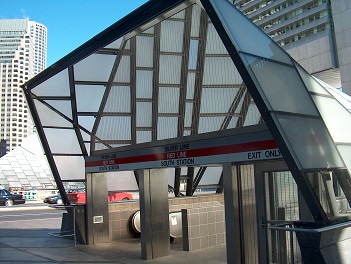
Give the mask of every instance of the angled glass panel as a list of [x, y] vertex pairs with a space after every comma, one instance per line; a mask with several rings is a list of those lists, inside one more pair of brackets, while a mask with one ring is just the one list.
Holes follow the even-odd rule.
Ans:
[[229, 110], [233, 102], [236, 97], [238, 90], [237, 88], [205, 88], [203, 89], [202, 90], [202, 96], [201, 100], [200, 113], [227, 113]]
[[342, 156], [346, 166], [347, 166], [347, 168], [350, 175], [351, 173], [351, 146], [349, 145], [338, 145], [337, 147]]
[[305, 114], [318, 116], [318, 113], [309, 94], [297, 73], [296, 69], [259, 58], [247, 55], [244, 55], [245, 61], [250, 68], [258, 83], [257, 87], [261, 88], [261, 96], [266, 99], [267, 108], [270, 105], [271, 110], [288, 112]]
[[201, 10], [203, 10], [197, 5], [193, 5], [192, 7], [192, 11], [191, 28], [191, 37], [199, 37], [200, 23]]
[[185, 127], [191, 127], [192, 123], [193, 111], [193, 103], [186, 103], [185, 111], [184, 124]]
[[100, 138], [104, 140], [130, 140], [131, 138], [131, 117], [129, 116], [103, 116], [100, 121], [99, 127], [97, 132], [96, 135]]
[[295, 63], [295, 67], [296, 67], [305, 85], [309, 92], [319, 93], [322, 94], [329, 95], [329, 93], [322, 87], [320, 83], [319, 83], [310, 75], [302, 68], [299, 64]]
[[209, 23], [208, 28], [207, 35], [206, 50], [206, 54], [228, 54], [227, 50], [224, 45], [217, 32], [212, 23]]
[[112, 67], [115, 61], [116, 57], [115, 55], [93, 54], [88, 57], [74, 65], [74, 77], [76, 81], [88, 81], [107, 82], [110, 76]]
[[179, 52], [179, 53], [183, 51], [183, 40], [184, 26], [184, 22], [180, 21], [175, 21], [165, 20], [161, 22], [160, 47], [161, 52]]
[[289, 143], [290, 147], [296, 155], [297, 158], [301, 166], [299, 169], [313, 169], [340, 168], [344, 167], [344, 165], [325, 127], [321, 119], [304, 118], [295, 116], [279, 115], [278, 114], [273, 116], [275, 116], [279, 122], [283, 131], [280, 132], [287, 137], [284, 139]]
[[152, 71], [137, 70], [136, 73], [136, 97], [139, 98], [152, 98], [153, 90], [153, 76], [154, 72]]
[[110, 91], [108, 97], [104, 110], [104, 112], [116, 112], [114, 113], [123, 112], [130, 112], [131, 106], [131, 102], [130, 87], [128, 86], [112, 86]]
[[158, 106], [158, 112], [161, 113], [178, 113], [179, 109], [179, 88], [170, 88], [160, 87], [159, 91]]
[[221, 21], [227, 33], [235, 45], [237, 50], [265, 58], [279, 61], [288, 64], [292, 64], [290, 57], [270, 38], [244, 15], [232, 4], [226, 0], [210, 0], [211, 3], [217, 15]]
[[65, 69], [54, 76], [48, 79], [31, 90], [35, 95], [40, 96], [70, 96], [70, 90], [68, 74], [68, 70], [66, 69]]
[[182, 58], [181, 56], [165, 55], [161, 55], [160, 58], [159, 80], [160, 85], [161, 84], [180, 84], [181, 70], [181, 66]]
[[145, 36], [136, 36], [136, 66], [139, 67], [153, 67], [154, 46], [154, 39], [153, 37]]
[[196, 73], [189, 72], [188, 75], [187, 82], [187, 86], [186, 99], [192, 99], [194, 98], [195, 82]]
[[200, 117], [199, 122], [199, 129], [198, 133], [203, 133], [215, 131], [219, 130], [221, 126], [224, 121], [225, 116], [218, 116], [216, 117]]
[[77, 138], [77, 136], [74, 129], [62, 129], [44, 128], [44, 132], [49, 144], [51, 152], [53, 153], [68, 154], [80, 154], [82, 153]]
[[83, 127], [89, 131], [91, 132], [93, 128], [94, 124], [96, 120], [96, 117], [94, 116], [78, 116], [78, 121], [79, 125]]
[[254, 104], [250, 104], [244, 123], [244, 126], [246, 126], [258, 124], [261, 117], [261, 115], [256, 105]]
[[57, 167], [62, 181], [69, 180], [85, 180], [85, 161], [83, 157], [81, 156], [54, 156], [55, 163]]
[[50, 105], [57, 110], [69, 118], [72, 119], [72, 112], [71, 101], [63, 100], [44, 100], [46, 103]]
[[139, 127], [152, 127], [152, 103], [148, 102], [137, 102], [136, 113], [136, 126]]
[[101, 102], [103, 96], [105, 91], [105, 86], [97, 85], [76, 85], [76, 97], [77, 111], [80, 112], [98, 112]]
[[189, 56], [188, 69], [193, 70], [195, 70], [197, 65], [198, 51], [198, 40], [190, 40]]
[[158, 117], [157, 137], [158, 141], [159, 140], [178, 137], [177, 136], [178, 117]]
[[42, 103], [37, 100], [34, 100], [35, 105], [38, 112], [41, 123], [44, 126], [48, 126], [67, 127], [73, 127], [72, 123], [68, 121]]
[[239, 74], [235, 67], [234, 63], [230, 57], [206, 57], [205, 60], [204, 70], [203, 77], [203, 85], [216, 85], [225, 84], [223, 85], [232, 84], [238, 84], [242, 83], [242, 79]]
[[115, 82], [119, 82], [126, 83], [130, 82], [130, 56], [122, 56], [120, 63], [119, 63], [116, 75], [114, 79]]
[[351, 113], [346, 109], [337, 101], [334, 99], [321, 96], [312, 96], [313, 99], [327, 127], [330, 132], [334, 142], [344, 142], [351, 143], [351, 133], [350, 135], [351, 127]]
[[137, 141], [138, 145], [139, 143], [150, 142], [152, 141], [152, 136], [151, 131], [138, 131], [136, 132], [137, 134]]

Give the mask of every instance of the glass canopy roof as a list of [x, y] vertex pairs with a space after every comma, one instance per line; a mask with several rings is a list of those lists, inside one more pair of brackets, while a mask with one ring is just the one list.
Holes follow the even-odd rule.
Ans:
[[264, 121], [272, 134], [300, 187], [307, 183], [303, 177], [296, 176], [305, 171], [343, 169], [351, 169], [350, 111], [336, 99], [331, 92], [315, 80], [282, 49], [226, 0], [196, 0], [182, 1], [170, 0], [160, 1], [152, 0], [114, 24], [37, 76], [23, 86], [31, 112], [45, 149], [52, 158], [50, 164], [58, 180], [83, 180], [85, 176], [84, 157], [91, 155], [96, 151], [149, 142], [245, 126], [256, 125]]

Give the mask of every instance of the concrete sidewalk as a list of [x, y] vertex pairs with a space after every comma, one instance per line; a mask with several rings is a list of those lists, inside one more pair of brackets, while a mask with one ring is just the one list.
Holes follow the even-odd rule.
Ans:
[[[52, 220], [36, 221], [20, 221], [14, 224], [0, 223], [0, 264], [25, 264], [68, 263], [66, 264], [79, 263], [83, 264], [88, 263], [118, 263], [122, 264], [149, 263], [182, 264], [187, 263], [195, 264], [199, 263], [204, 264], [226, 264], [226, 250], [225, 246], [212, 247], [204, 250], [200, 250], [189, 252], [182, 251], [182, 244], [171, 244], [171, 250], [168, 256], [146, 261], [141, 259], [141, 246], [140, 239], [132, 239], [117, 241], [95, 245], [83, 245], [77, 244], [76, 248], [72, 239], [53, 237], [49, 233], [59, 232], [61, 218], [56, 218]], [[9, 209], [15, 209], [15, 207]]]
[[172, 244], [170, 255], [163, 257], [147, 261], [141, 259], [140, 239], [133, 239], [123, 240], [119, 242], [106, 243], [97, 245], [78, 245], [74, 248], [74, 242], [68, 239], [52, 237], [48, 233], [55, 230], [37, 229], [39, 230], [7, 230], [12, 234], [6, 237], [6, 232], [0, 231], [1, 238], [0, 247], [0, 263], [3, 264], [25, 263], [29, 264], [48, 263], [117, 263], [125, 264], [146, 263], [169, 263], [176, 264], [181, 263], [222, 264], [226, 263], [225, 246], [214, 247], [204, 250], [189, 252], [182, 251], [182, 245], [176, 245]]

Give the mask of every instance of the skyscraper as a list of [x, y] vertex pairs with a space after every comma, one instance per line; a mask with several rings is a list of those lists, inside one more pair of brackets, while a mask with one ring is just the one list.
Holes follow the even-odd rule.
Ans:
[[8, 151], [21, 144], [22, 140], [33, 131], [33, 126], [29, 112], [20, 85], [31, 78], [36, 74], [46, 68], [47, 30], [45, 26], [39, 23], [25, 19], [2, 19], [0, 22], [0, 83], [1, 90], [0, 97], [1, 104], [0, 111], [1, 120], [0, 125], [0, 140], [7, 140], [7, 151]]
[[237, 0], [235, 3], [236, 7], [281, 46], [310, 73], [337, 88], [342, 88], [344, 92], [351, 94], [351, 18], [350, 14], [351, 8], [351, 0], [288, 0], [284, 1], [268, 0], [264, 1], [260, 0]]

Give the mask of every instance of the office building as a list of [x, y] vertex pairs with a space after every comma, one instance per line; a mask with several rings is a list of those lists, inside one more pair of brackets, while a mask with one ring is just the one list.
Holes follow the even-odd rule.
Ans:
[[1, 90], [0, 97], [1, 104], [0, 113], [1, 118], [0, 127], [0, 140], [7, 140], [7, 151], [12, 149], [21, 144], [24, 138], [33, 131], [33, 126], [30, 115], [27, 109], [27, 105], [20, 86], [25, 82], [44, 69], [46, 65], [47, 30], [45, 26], [36, 22], [25, 19], [2, 19], [0, 22], [0, 83]]
[[337, 88], [341, 88], [346, 93], [351, 94], [351, 58], [350, 54], [351, 48], [351, 19], [350, 14], [351, 8], [351, 4], [349, 0], [338, 0], [334, 1], [326, 0], [311, 0], [305, 1], [301, 0], [281, 1], [269, 0], [265, 1], [257, 0], [242, 0], [235, 2], [236, 7], [282, 47], [300, 64], [310, 73]]

